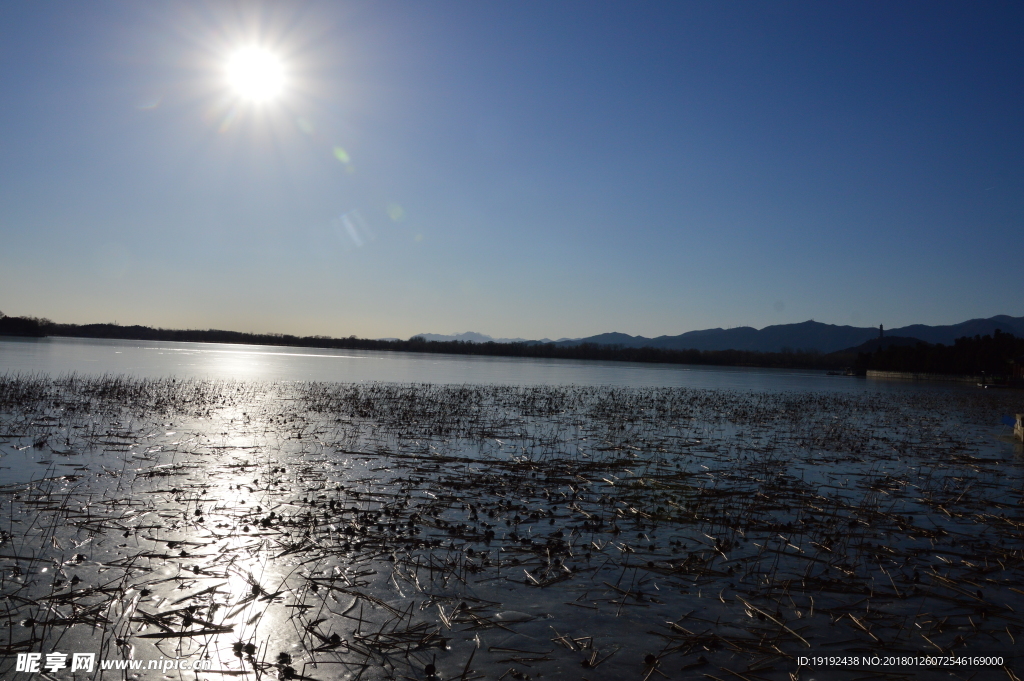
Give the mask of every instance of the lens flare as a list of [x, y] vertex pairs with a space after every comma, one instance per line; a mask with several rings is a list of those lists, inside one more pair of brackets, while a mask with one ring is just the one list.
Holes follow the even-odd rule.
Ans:
[[387, 206], [387, 212], [390, 218], [395, 222], [400, 222], [404, 219], [406, 214], [404, 208], [400, 205], [396, 203], [392, 203]]

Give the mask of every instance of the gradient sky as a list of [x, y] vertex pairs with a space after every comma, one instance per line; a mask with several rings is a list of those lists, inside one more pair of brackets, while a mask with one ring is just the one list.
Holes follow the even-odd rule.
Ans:
[[[0, 4], [0, 311], [64, 321], [370, 337], [477, 331], [499, 337], [578, 337], [609, 331], [655, 336], [705, 328], [815, 321], [863, 326], [950, 323], [998, 314], [1024, 315], [1024, 5], [1019, 3], [863, 2], [715, 2], [371, 2], [279, 3], [89, 2]], [[264, 107], [233, 100], [222, 74], [228, 54], [254, 43], [279, 53], [288, 72], [288, 92]]]

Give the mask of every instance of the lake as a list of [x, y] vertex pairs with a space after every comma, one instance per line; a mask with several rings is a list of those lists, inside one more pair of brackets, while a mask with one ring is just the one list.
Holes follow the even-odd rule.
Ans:
[[[249, 672], [281, 678], [335, 679], [580, 678], [812, 678], [802, 657], [848, 653], [925, 658], [937, 649], [973, 658], [961, 672], [977, 679], [1003, 678], [1024, 652], [1024, 578], [1021, 451], [999, 419], [1019, 406], [1019, 393], [941, 384], [867, 381], [816, 372], [181, 343], [50, 338], [0, 341], [0, 615], [8, 624], [0, 633], [0, 677], [16, 673], [15, 651], [93, 653], [105, 664], [148, 661], [211, 665], [209, 674], [169, 674], [160, 678], [221, 679]], [[828, 678], [880, 678], [892, 665], [865, 661]], [[913, 669], [914, 679], [947, 679], [946, 670], [931, 664]]]
[[[93, 653], [107, 666], [132, 660], [211, 665], [209, 674], [138, 672], [139, 679], [303, 678], [308, 679], [524, 679], [815, 678], [800, 657], [839, 654], [924, 658], [940, 647], [972, 661], [956, 672], [977, 679], [1004, 678], [1024, 650], [1024, 561], [1020, 554], [1022, 469], [1018, 450], [997, 440], [990, 424], [1014, 400], [1011, 391], [740, 390], [675, 387], [282, 382], [176, 378], [15, 376], [0, 373], [0, 612], [0, 646], [9, 651]], [[863, 662], [826, 675], [838, 679], [889, 678], [890, 662]], [[703, 372], [695, 376], [749, 376], [748, 385], [798, 385], [782, 372]], [[532, 376], [544, 376], [544, 362], [465, 362], [441, 357], [455, 366], [531, 366]], [[929, 663], [912, 669], [915, 679], [949, 679], [946, 670]], [[17, 678], [14, 652], [0, 658], [0, 677]], [[639, 375], [687, 376], [657, 369]]]
[[546, 359], [283, 347], [273, 346], [67, 338], [21, 339], [0, 337], [0, 373], [96, 376], [106, 374], [122, 374], [146, 378], [185, 377], [272, 381], [381, 382], [456, 384], [531, 385], [601, 385], [647, 387], [678, 387], [767, 391], [904, 391], [965, 390], [964, 386], [893, 381], [869, 381], [860, 378], [829, 376], [823, 371]]

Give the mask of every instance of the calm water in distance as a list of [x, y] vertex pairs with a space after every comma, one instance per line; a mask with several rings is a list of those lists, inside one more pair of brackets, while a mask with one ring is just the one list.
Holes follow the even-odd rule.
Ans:
[[823, 371], [768, 369], [498, 357], [222, 344], [64, 338], [20, 339], [0, 336], [0, 373], [64, 375], [70, 373], [85, 375], [121, 374], [142, 377], [181, 377], [281, 381], [372, 382], [532, 385], [595, 385], [716, 388], [763, 391], [963, 390], [957, 385], [869, 380], [858, 378], [829, 376]]

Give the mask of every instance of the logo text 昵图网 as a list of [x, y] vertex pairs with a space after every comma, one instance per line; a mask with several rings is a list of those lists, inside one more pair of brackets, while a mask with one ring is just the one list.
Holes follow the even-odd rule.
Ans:
[[139, 659], [104, 659], [97, 662], [95, 653], [64, 653], [55, 651], [51, 653], [17, 653], [15, 671], [32, 674], [44, 672], [53, 674], [64, 671], [74, 672], [76, 671], [91, 672], [98, 666], [101, 670], [157, 670], [163, 672], [174, 670], [207, 670], [212, 668], [212, 660], [169, 659], [165, 658], [145, 660]]

